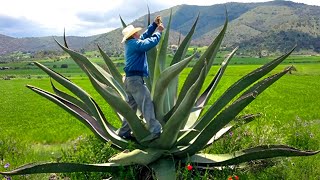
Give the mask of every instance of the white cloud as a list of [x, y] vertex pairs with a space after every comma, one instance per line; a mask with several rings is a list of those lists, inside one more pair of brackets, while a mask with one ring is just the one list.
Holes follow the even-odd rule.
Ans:
[[[10, 25], [14, 25], [14, 22], [9, 22], [11, 20], [19, 21], [19, 26], [10, 28], [5, 26], [6, 23], [0, 23], [0, 34], [20, 37], [29, 36], [61, 35], [63, 33], [63, 29], [66, 28], [67, 34], [71, 35], [86, 36], [107, 32], [113, 29], [121, 26], [119, 19], [119, 13], [128, 23], [145, 14], [147, 10], [146, 5], [149, 4], [150, 10], [154, 12], [180, 4], [205, 5], [221, 4], [232, 1], [243, 2], [262, 2], [266, 0], [195, 0], [163, 0], [159, 1], [143, 0], [89, 0], [41, 0], [43, 1], [35, 0], [22, 1], [20, 0], [9, 0], [1, 2], [0, 11], [0, 18], [6, 19]], [[293, 0], [296, 2], [300, 1], [307, 4], [316, 4], [320, 5], [320, 1], [308, 0]], [[28, 27], [23, 30], [23, 26]]]

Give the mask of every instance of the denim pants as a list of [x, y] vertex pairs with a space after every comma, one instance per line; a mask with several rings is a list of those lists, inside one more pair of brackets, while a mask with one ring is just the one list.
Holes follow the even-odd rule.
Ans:
[[[148, 89], [145, 84], [142, 76], [129, 76], [131, 77], [126, 77], [124, 84], [125, 84], [125, 90], [128, 96], [128, 103], [131, 108], [136, 112], [138, 108], [141, 111], [146, 122], [146, 126], [149, 131], [153, 134], [157, 134], [161, 132], [162, 127], [158, 120], [155, 118], [154, 107], [153, 103], [151, 99], [150, 91]], [[127, 122], [125, 118], [122, 123], [122, 127], [119, 129], [119, 133], [117, 133], [121, 136], [129, 136], [131, 132], [131, 130], [128, 123]]]

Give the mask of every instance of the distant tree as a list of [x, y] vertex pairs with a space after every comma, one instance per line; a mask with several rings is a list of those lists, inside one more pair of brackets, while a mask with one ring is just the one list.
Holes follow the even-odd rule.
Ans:
[[61, 64], [60, 68], [68, 68], [68, 64]]

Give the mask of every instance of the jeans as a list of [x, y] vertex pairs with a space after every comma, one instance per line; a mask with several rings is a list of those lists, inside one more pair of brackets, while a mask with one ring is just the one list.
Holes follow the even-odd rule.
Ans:
[[[128, 96], [128, 103], [131, 108], [136, 112], [138, 108], [141, 111], [146, 122], [146, 126], [149, 131], [153, 134], [159, 134], [161, 131], [162, 127], [158, 120], [155, 118], [154, 107], [153, 103], [151, 99], [150, 91], [148, 89], [145, 84], [142, 76], [128, 76], [130, 77], [126, 77], [124, 84], [125, 84], [125, 90]], [[123, 136], [127, 137], [130, 136], [131, 130], [128, 123], [127, 123], [126, 119], [123, 119], [122, 126], [119, 130], [118, 134], [123, 137]]]

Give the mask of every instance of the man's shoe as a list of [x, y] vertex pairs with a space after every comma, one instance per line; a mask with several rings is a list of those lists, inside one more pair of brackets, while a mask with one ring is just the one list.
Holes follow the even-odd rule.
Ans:
[[132, 136], [131, 131], [128, 131], [128, 132], [121, 134], [117, 134], [122, 138], [128, 140], [134, 140], [135, 139], [133, 135]]

